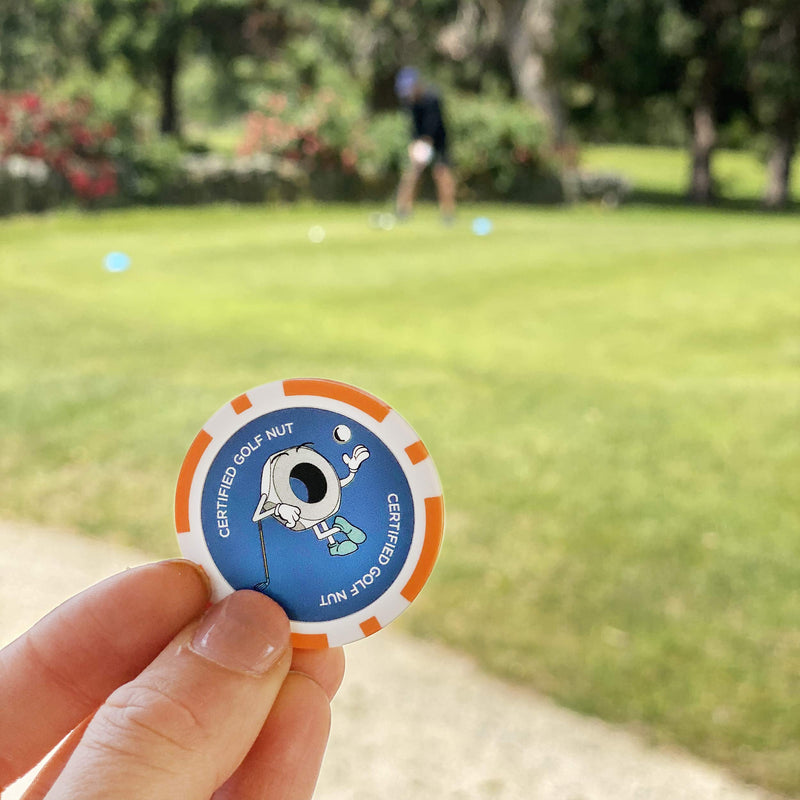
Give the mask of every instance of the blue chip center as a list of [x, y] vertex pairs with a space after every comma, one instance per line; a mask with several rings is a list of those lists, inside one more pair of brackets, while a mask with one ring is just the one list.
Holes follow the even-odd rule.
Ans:
[[414, 530], [414, 511], [410, 487], [400, 464], [382, 440], [363, 425], [343, 414], [317, 408], [299, 407], [270, 412], [248, 422], [228, 439], [213, 460], [203, 485], [201, 505], [202, 531], [211, 556], [227, 582], [235, 589], [256, 589], [277, 600], [293, 621], [320, 622], [335, 620], [366, 608], [392, 586], [408, 557]]

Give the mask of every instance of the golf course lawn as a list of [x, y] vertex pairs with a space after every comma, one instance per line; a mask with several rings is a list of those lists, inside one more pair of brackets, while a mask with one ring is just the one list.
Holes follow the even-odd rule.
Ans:
[[[676, 201], [685, 197], [690, 170], [690, 157], [687, 149], [604, 144], [587, 146], [581, 149], [581, 165], [589, 170], [613, 171], [625, 176], [631, 183], [635, 193], [655, 193], [665, 198], [672, 196]], [[765, 165], [754, 153], [748, 151], [716, 149], [713, 162], [715, 192], [722, 200], [754, 202], [764, 197], [767, 173]], [[794, 169], [791, 184], [792, 197], [795, 202], [800, 201], [800, 169]]]
[[[455, 228], [444, 228], [430, 207], [391, 232], [372, 229], [367, 207], [224, 207], [32, 216], [0, 222], [0, 516], [38, 521], [137, 545], [159, 555], [176, 554], [171, 502], [178, 468], [196, 432], [219, 406], [254, 385], [290, 376], [324, 376], [355, 383], [384, 398], [414, 425], [436, 460], [445, 489], [448, 524], [440, 565], [400, 627], [457, 646], [497, 673], [541, 690], [567, 706], [641, 729], [658, 742], [675, 743], [728, 766], [745, 779], [800, 795], [800, 221], [797, 216], [647, 207], [551, 209], [484, 206], [463, 209]], [[101, 266], [109, 250], [128, 253], [131, 269], [112, 275]], [[473, 236], [469, 221], [480, 214], [493, 220], [491, 235]], [[325, 241], [313, 245], [306, 236], [312, 225], [324, 226]]]

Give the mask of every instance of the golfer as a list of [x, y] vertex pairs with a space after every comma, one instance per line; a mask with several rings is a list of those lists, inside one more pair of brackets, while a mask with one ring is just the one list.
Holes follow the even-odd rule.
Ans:
[[396, 93], [399, 99], [410, 111], [413, 125], [413, 139], [409, 147], [409, 165], [401, 178], [397, 196], [397, 214], [399, 219], [407, 218], [412, 212], [415, 195], [420, 176], [428, 165], [432, 163], [432, 171], [443, 221], [448, 224], [453, 222], [455, 211], [455, 180], [450, 163], [447, 146], [447, 136], [440, 97], [433, 89], [424, 85], [417, 70], [412, 67], [404, 67], [397, 74], [395, 84]]

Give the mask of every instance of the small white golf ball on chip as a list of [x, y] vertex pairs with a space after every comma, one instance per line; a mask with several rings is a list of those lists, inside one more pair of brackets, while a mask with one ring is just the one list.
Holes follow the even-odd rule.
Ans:
[[103, 261], [104, 266], [107, 271], [115, 273], [125, 271], [130, 267], [131, 261], [130, 257], [125, 253], [117, 251], [114, 251], [107, 254]]
[[352, 435], [350, 428], [347, 425], [341, 424], [336, 426], [333, 432], [333, 436], [336, 441], [340, 443], [347, 443], [351, 439]]
[[322, 226], [318, 225], [314, 225], [309, 229], [308, 233], [308, 237], [311, 242], [317, 244], [322, 242], [325, 238], [326, 234], [325, 230]]
[[352, 385], [325, 379], [305, 378], [284, 380], [255, 387], [228, 402], [207, 421], [190, 446], [178, 476], [175, 499], [175, 526], [182, 555], [201, 565], [210, 579], [213, 603], [240, 588], [261, 592], [280, 604], [290, 619], [293, 647], [311, 649], [335, 647], [372, 635], [388, 625], [416, 599], [433, 570], [444, 532], [444, 504], [442, 489], [430, 453], [409, 424], [384, 401]]
[[485, 236], [491, 233], [493, 228], [492, 222], [487, 217], [476, 217], [472, 223], [472, 232], [478, 236]]

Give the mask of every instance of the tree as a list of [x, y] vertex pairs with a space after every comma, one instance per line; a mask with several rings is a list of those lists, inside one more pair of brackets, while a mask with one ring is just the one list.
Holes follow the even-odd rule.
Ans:
[[695, 202], [707, 204], [713, 199], [712, 158], [718, 139], [718, 117], [725, 92], [732, 87], [742, 87], [745, 81], [745, 61], [741, 19], [747, 0], [667, 0], [662, 17], [662, 42], [666, 51], [682, 57], [684, 66], [679, 92], [690, 111], [691, 142], [690, 147], [691, 162], [689, 186], [689, 196]]
[[188, 48], [205, 47], [219, 56], [230, 57], [243, 49], [247, 41], [244, 31], [251, 14], [265, 4], [249, 0], [92, 0], [94, 16], [92, 34], [89, 46], [89, 57], [95, 69], [102, 70], [115, 58], [122, 57], [128, 64], [134, 77], [144, 85], [156, 82], [161, 99], [160, 127], [161, 133], [181, 135], [181, 116], [177, 96], [177, 79]]
[[785, 206], [790, 199], [790, 176], [800, 128], [800, 7], [795, 0], [764, 0], [752, 9], [745, 18], [750, 56], [750, 75], [749, 84], [753, 94], [755, 110], [761, 127], [769, 136], [771, 147], [767, 168], [767, 186], [764, 200], [768, 207], [777, 208]]
[[581, 0], [581, 2], [563, 2], [557, 7], [553, 72], [562, 101], [570, 114], [570, 121], [578, 127], [582, 135], [602, 140], [620, 140], [668, 144], [684, 141], [682, 114], [676, 99], [681, 69], [680, 59], [662, 47], [660, 22], [664, 10], [665, 0]]
[[555, 46], [556, 10], [560, 0], [462, 0], [453, 19], [440, 33], [437, 43], [438, 50], [453, 60], [461, 62], [476, 58], [485, 64], [490, 58], [495, 45], [502, 44], [508, 69], [517, 96], [540, 112], [549, 125], [553, 141], [558, 145], [564, 142], [566, 131], [566, 118], [553, 75], [552, 62]]
[[36, 51], [37, 39], [44, 38], [38, 35], [38, 22], [34, 9], [23, 0], [10, 0], [0, 7], [0, 90], [7, 91], [29, 86], [30, 75], [35, 73], [35, 66], [32, 62], [32, 56]]
[[572, 119], [583, 123], [584, 130], [607, 140], [625, 136], [627, 140], [686, 144], [690, 152], [689, 196], [698, 203], [711, 202], [714, 191], [712, 161], [721, 126], [736, 118], [750, 119], [750, 98], [746, 90], [747, 63], [742, 24], [743, 15], [751, 0], [582, 0], [560, 4], [556, 21], [556, 71], [564, 98], [572, 111]]
[[397, 107], [397, 99], [394, 92], [394, 81], [398, 69], [405, 65], [414, 65], [424, 71], [429, 71], [435, 59], [435, 44], [439, 33], [457, 13], [458, 0], [340, 0], [339, 7], [357, 12], [358, 29], [354, 31], [352, 63], [356, 74], [366, 83], [368, 103], [373, 110], [384, 110]]
[[559, 0], [500, 0], [503, 17], [503, 32], [508, 54], [509, 64], [518, 96], [540, 111], [548, 121], [555, 145], [564, 144], [566, 129], [565, 115], [551, 74], [550, 61], [554, 47], [555, 11]]
[[1, 0], [0, 5], [0, 91], [37, 90], [41, 82], [57, 78], [67, 71], [76, 58], [80, 58], [85, 48], [84, 32], [91, 13], [87, 0]]

